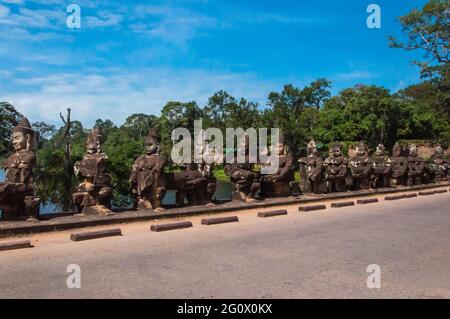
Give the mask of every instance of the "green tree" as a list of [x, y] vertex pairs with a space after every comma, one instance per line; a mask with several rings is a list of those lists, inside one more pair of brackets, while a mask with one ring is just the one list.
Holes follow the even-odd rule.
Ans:
[[392, 48], [402, 48], [408, 50], [419, 50], [424, 52], [424, 61], [415, 61], [415, 63], [421, 67], [422, 76], [426, 77], [441, 76], [448, 77], [449, 69], [450, 15], [450, 2], [447, 0], [431, 0], [420, 10], [415, 9], [409, 13], [399, 18], [403, 31], [406, 35], [407, 39], [403, 42], [399, 41], [393, 36], [390, 37], [390, 43]]

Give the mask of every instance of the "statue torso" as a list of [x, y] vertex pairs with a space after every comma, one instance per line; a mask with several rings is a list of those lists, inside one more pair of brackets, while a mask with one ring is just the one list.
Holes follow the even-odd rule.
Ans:
[[349, 164], [352, 173], [359, 173], [363, 172], [369, 168], [370, 167], [372, 167], [372, 160], [367, 156], [355, 156], [351, 158], [350, 157]]
[[36, 157], [34, 152], [30, 151], [20, 151], [11, 155], [3, 165], [6, 171], [6, 181], [14, 183], [32, 183], [33, 179], [32, 175], [33, 169], [36, 164]]

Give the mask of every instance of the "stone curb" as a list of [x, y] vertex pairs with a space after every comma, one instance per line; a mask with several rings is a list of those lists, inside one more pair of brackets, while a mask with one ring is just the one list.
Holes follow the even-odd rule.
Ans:
[[122, 236], [122, 232], [120, 228], [116, 228], [118, 229], [112, 229], [96, 231], [91, 232], [73, 233], [69, 236], [72, 241], [81, 241], [94, 239], [113, 236]]
[[238, 222], [239, 220], [237, 216], [232, 216], [230, 217], [213, 218], [203, 219], [201, 220], [201, 224], [206, 225], [213, 225], [227, 223]]
[[348, 201], [344, 202], [341, 202], [331, 203], [331, 207], [334, 208], [338, 208], [350, 206], [354, 206], [356, 204], [352, 201]]
[[265, 218], [270, 217], [285, 215], [288, 215], [287, 210], [276, 210], [272, 211], [264, 212], [260, 212], [256, 215], [259, 217]]
[[12, 242], [0, 243], [0, 251], [14, 250], [18, 249], [31, 248], [35, 247], [31, 245], [31, 241], [30, 240], [26, 240], [24, 241], [18, 241]]
[[301, 211], [305, 212], [317, 210], [321, 210], [326, 209], [326, 205], [322, 204], [323, 205], [318, 205], [302, 206], [298, 207], [298, 210]]
[[379, 202], [377, 198], [368, 198], [370, 199], [365, 199], [357, 200], [357, 204], [364, 204], [377, 203]]
[[165, 224], [161, 224], [151, 225], [150, 230], [156, 232], [166, 231], [193, 227], [192, 223], [188, 221], [184, 221], [186, 222], [181, 222]]

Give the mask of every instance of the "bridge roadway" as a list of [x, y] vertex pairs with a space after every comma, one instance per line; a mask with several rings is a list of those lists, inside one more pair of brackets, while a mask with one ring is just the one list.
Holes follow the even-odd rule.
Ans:
[[[257, 210], [253, 210], [222, 214], [213, 217], [239, 215], [239, 223], [206, 226], [199, 223], [204, 216], [187, 218], [195, 224], [193, 228], [156, 233], [149, 231], [150, 225], [168, 221], [142, 222], [77, 230], [82, 231], [121, 227], [124, 235], [74, 243], [68, 239], [71, 231], [38, 234], [26, 237], [32, 240], [34, 248], [0, 252], [0, 298], [250, 298], [450, 298], [450, 192], [395, 201], [384, 201], [381, 196], [379, 203], [331, 209], [328, 201], [326, 211], [298, 212], [298, 205], [265, 209], [288, 209], [288, 215], [268, 218], [256, 218]], [[68, 289], [66, 281], [69, 275], [66, 271], [69, 264], [78, 264], [81, 270], [81, 289]], [[369, 289], [366, 283], [368, 275], [367, 267], [372, 264], [380, 265], [380, 288]], [[24, 238], [1, 238], [0, 243]]]

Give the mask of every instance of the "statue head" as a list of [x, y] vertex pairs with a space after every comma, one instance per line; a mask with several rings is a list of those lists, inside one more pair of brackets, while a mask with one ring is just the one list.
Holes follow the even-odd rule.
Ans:
[[438, 157], [442, 157], [444, 156], [444, 152], [443, 148], [439, 145], [438, 144], [435, 148], [435, 155]]
[[392, 155], [395, 157], [400, 157], [402, 154], [402, 146], [397, 142], [396, 142], [393, 147], [392, 151]]
[[317, 156], [317, 149], [315, 141], [312, 138], [309, 143], [307, 145], [307, 155], [310, 156]]
[[380, 143], [376, 148], [375, 155], [378, 156], [383, 156], [385, 153], [385, 149], [384, 145]]
[[34, 140], [35, 134], [31, 127], [31, 126], [27, 118], [23, 117], [19, 122], [17, 126], [13, 128], [12, 142], [14, 150], [17, 152], [24, 150], [32, 151], [34, 147]]
[[92, 154], [100, 153], [101, 151], [101, 145], [103, 142], [103, 138], [102, 131], [100, 127], [94, 127], [89, 134], [86, 143], [86, 147], [87, 153]]
[[411, 144], [409, 148], [409, 155], [412, 157], [416, 157], [418, 155], [417, 152], [417, 146], [415, 144]]
[[278, 156], [282, 155], [286, 155], [287, 151], [287, 147], [286, 147], [284, 134], [282, 134], [280, 133], [279, 137], [279, 141], [273, 146], [274, 154]]
[[360, 142], [356, 147], [356, 154], [359, 156], [368, 156], [368, 148], [366, 144], [362, 142]]
[[338, 157], [342, 155], [342, 145], [340, 143], [336, 142], [333, 146], [331, 150], [331, 155], [334, 157]]
[[154, 128], [150, 128], [149, 132], [144, 141], [145, 147], [145, 151], [147, 155], [158, 154], [160, 151], [160, 137], [156, 129]]

